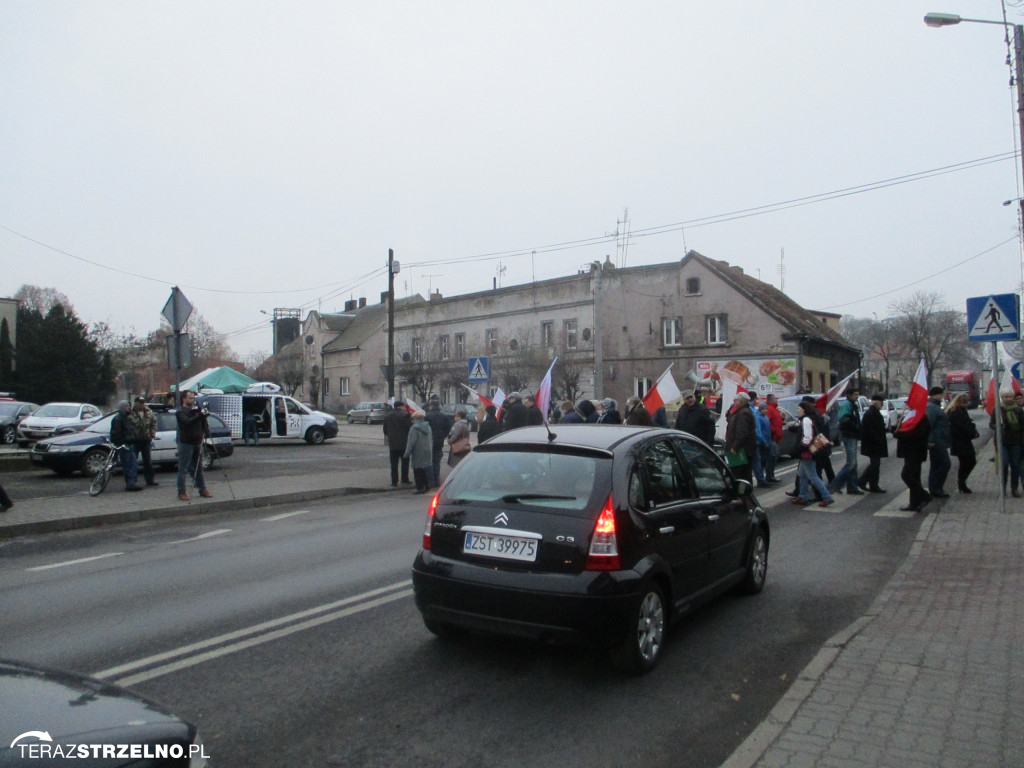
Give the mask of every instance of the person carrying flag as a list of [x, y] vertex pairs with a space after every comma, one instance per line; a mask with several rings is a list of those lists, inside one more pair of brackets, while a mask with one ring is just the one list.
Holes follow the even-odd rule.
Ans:
[[922, 359], [911, 386], [906, 405], [904, 416], [896, 435], [897, 441], [897, 457], [904, 459], [901, 479], [910, 491], [909, 504], [900, 511], [921, 512], [930, 501], [932, 497], [924, 488], [921, 482], [921, 471], [924, 461], [928, 458], [930, 425], [926, 411], [928, 397], [926, 368]]

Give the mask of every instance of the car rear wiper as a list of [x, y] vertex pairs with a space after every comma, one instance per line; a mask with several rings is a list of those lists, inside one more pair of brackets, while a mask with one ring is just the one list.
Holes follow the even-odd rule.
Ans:
[[566, 495], [560, 495], [537, 493], [512, 493], [501, 497], [501, 501], [508, 503], [514, 503], [523, 500], [575, 500], [576, 496]]

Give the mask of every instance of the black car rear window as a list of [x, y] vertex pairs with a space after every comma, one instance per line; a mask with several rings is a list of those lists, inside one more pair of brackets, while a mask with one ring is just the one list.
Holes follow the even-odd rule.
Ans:
[[581, 511], [592, 505], [596, 497], [608, 492], [612, 460], [601, 456], [581, 454], [529, 451], [489, 451], [475, 453], [465, 460], [445, 487], [442, 502], [455, 503], [462, 501], [477, 502], [520, 503], [533, 506]]

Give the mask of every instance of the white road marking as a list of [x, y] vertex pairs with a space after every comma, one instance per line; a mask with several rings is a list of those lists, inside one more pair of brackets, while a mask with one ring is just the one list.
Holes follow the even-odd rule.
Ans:
[[28, 571], [41, 571], [51, 569], [76, 565], [89, 562], [103, 559], [122, 555], [124, 553], [118, 552], [102, 554], [101, 555], [83, 558], [67, 561], [41, 566], [32, 567], [25, 569]]
[[265, 522], [271, 522], [280, 520], [299, 515], [309, 514], [309, 510], [303, 510], [299, 511], [296, 511], [274, 515], [269, 517], [260, 519]]
[[[107, 679], [183, 656], [187, 658], [133, 675], [116, 679], [120, 684], [128, 685], [157, 677], [256, 645], [316, 626], [411, 595], [411, 581], [405, 580], [390, 585], [238, 630], [185, 646], [94, 673], [95, 677]], [[250, 636], [255, 637], [200, 654], [195, 652]], [[288, 624], [293, 625], [282, 629], [274, 629]], [[291, 624], [303, 619], [308, 619], [297, 624]]]
[[186, 539], [168, 542], [168, 544], [175, 544], [188, 543], [231, 532], [231, 529], [219, 529], [217, 530], [211, 531]]

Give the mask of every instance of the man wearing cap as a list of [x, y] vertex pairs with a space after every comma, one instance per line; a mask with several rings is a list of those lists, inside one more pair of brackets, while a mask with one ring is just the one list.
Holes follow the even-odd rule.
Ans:
[[141, 456], [141, 466], [146, 485], [150, 487], [160, 485], [155, 479], [155, 473], [151, 458], [151, 447], [157, 431], [157, 421], [155, 415], [148, 407], [143, 396], [135, 397], [132, 410], [129, 418], [135, 438], [130, 446], [137, 459]]
[[119, 402], [116, 414], [111, 422], [110, 440], [116, 446], [124, 448], [119, 451], [119, 457], [126, 485], [126, 491], [142, 491], [141, 487], [137, 485], [138, 464], [133, 445], [137, 439], [130, 419], [131, 405], [126, 399]]
[[502, 411], [501, 418], [505, 431], [529, 425], [528, 424], [528, 414], [526, 406], [522, 403], [522, 396], [520, 392], [515, 391], [508, 395], [505, 401], [502, 405]]
[[727, 460], [737, 478], [746, 480], [753, 484], [751, 461], [757, 449], [757, 434], [755, 420], [751, 409], [749, 396], [744, 392], [737, 392], [733, 406], [727, 414], [727, 424], [725, 441], [726, 445]]
[[698, 401], [693, 391], [685, 391], [683, 400], [683, 404], [678, 413], [675, 424], [676, 429], [693, 435], [707, 444], [712, 445], [715, 432], [715, 422], [709, 409], [702, 403]]
[[390, 459], [391, 487], [397, 487], [399, 480], [399, 464], [401, 467], [401, 483], [406, 484], [412, 484], [409, 475], [410, 459], [405, 454], [409, 433], [412, 426], [412, 418], [404, 404], [397, 402], [387, 415], [383, 423], [383, 433], [389, 449]]

